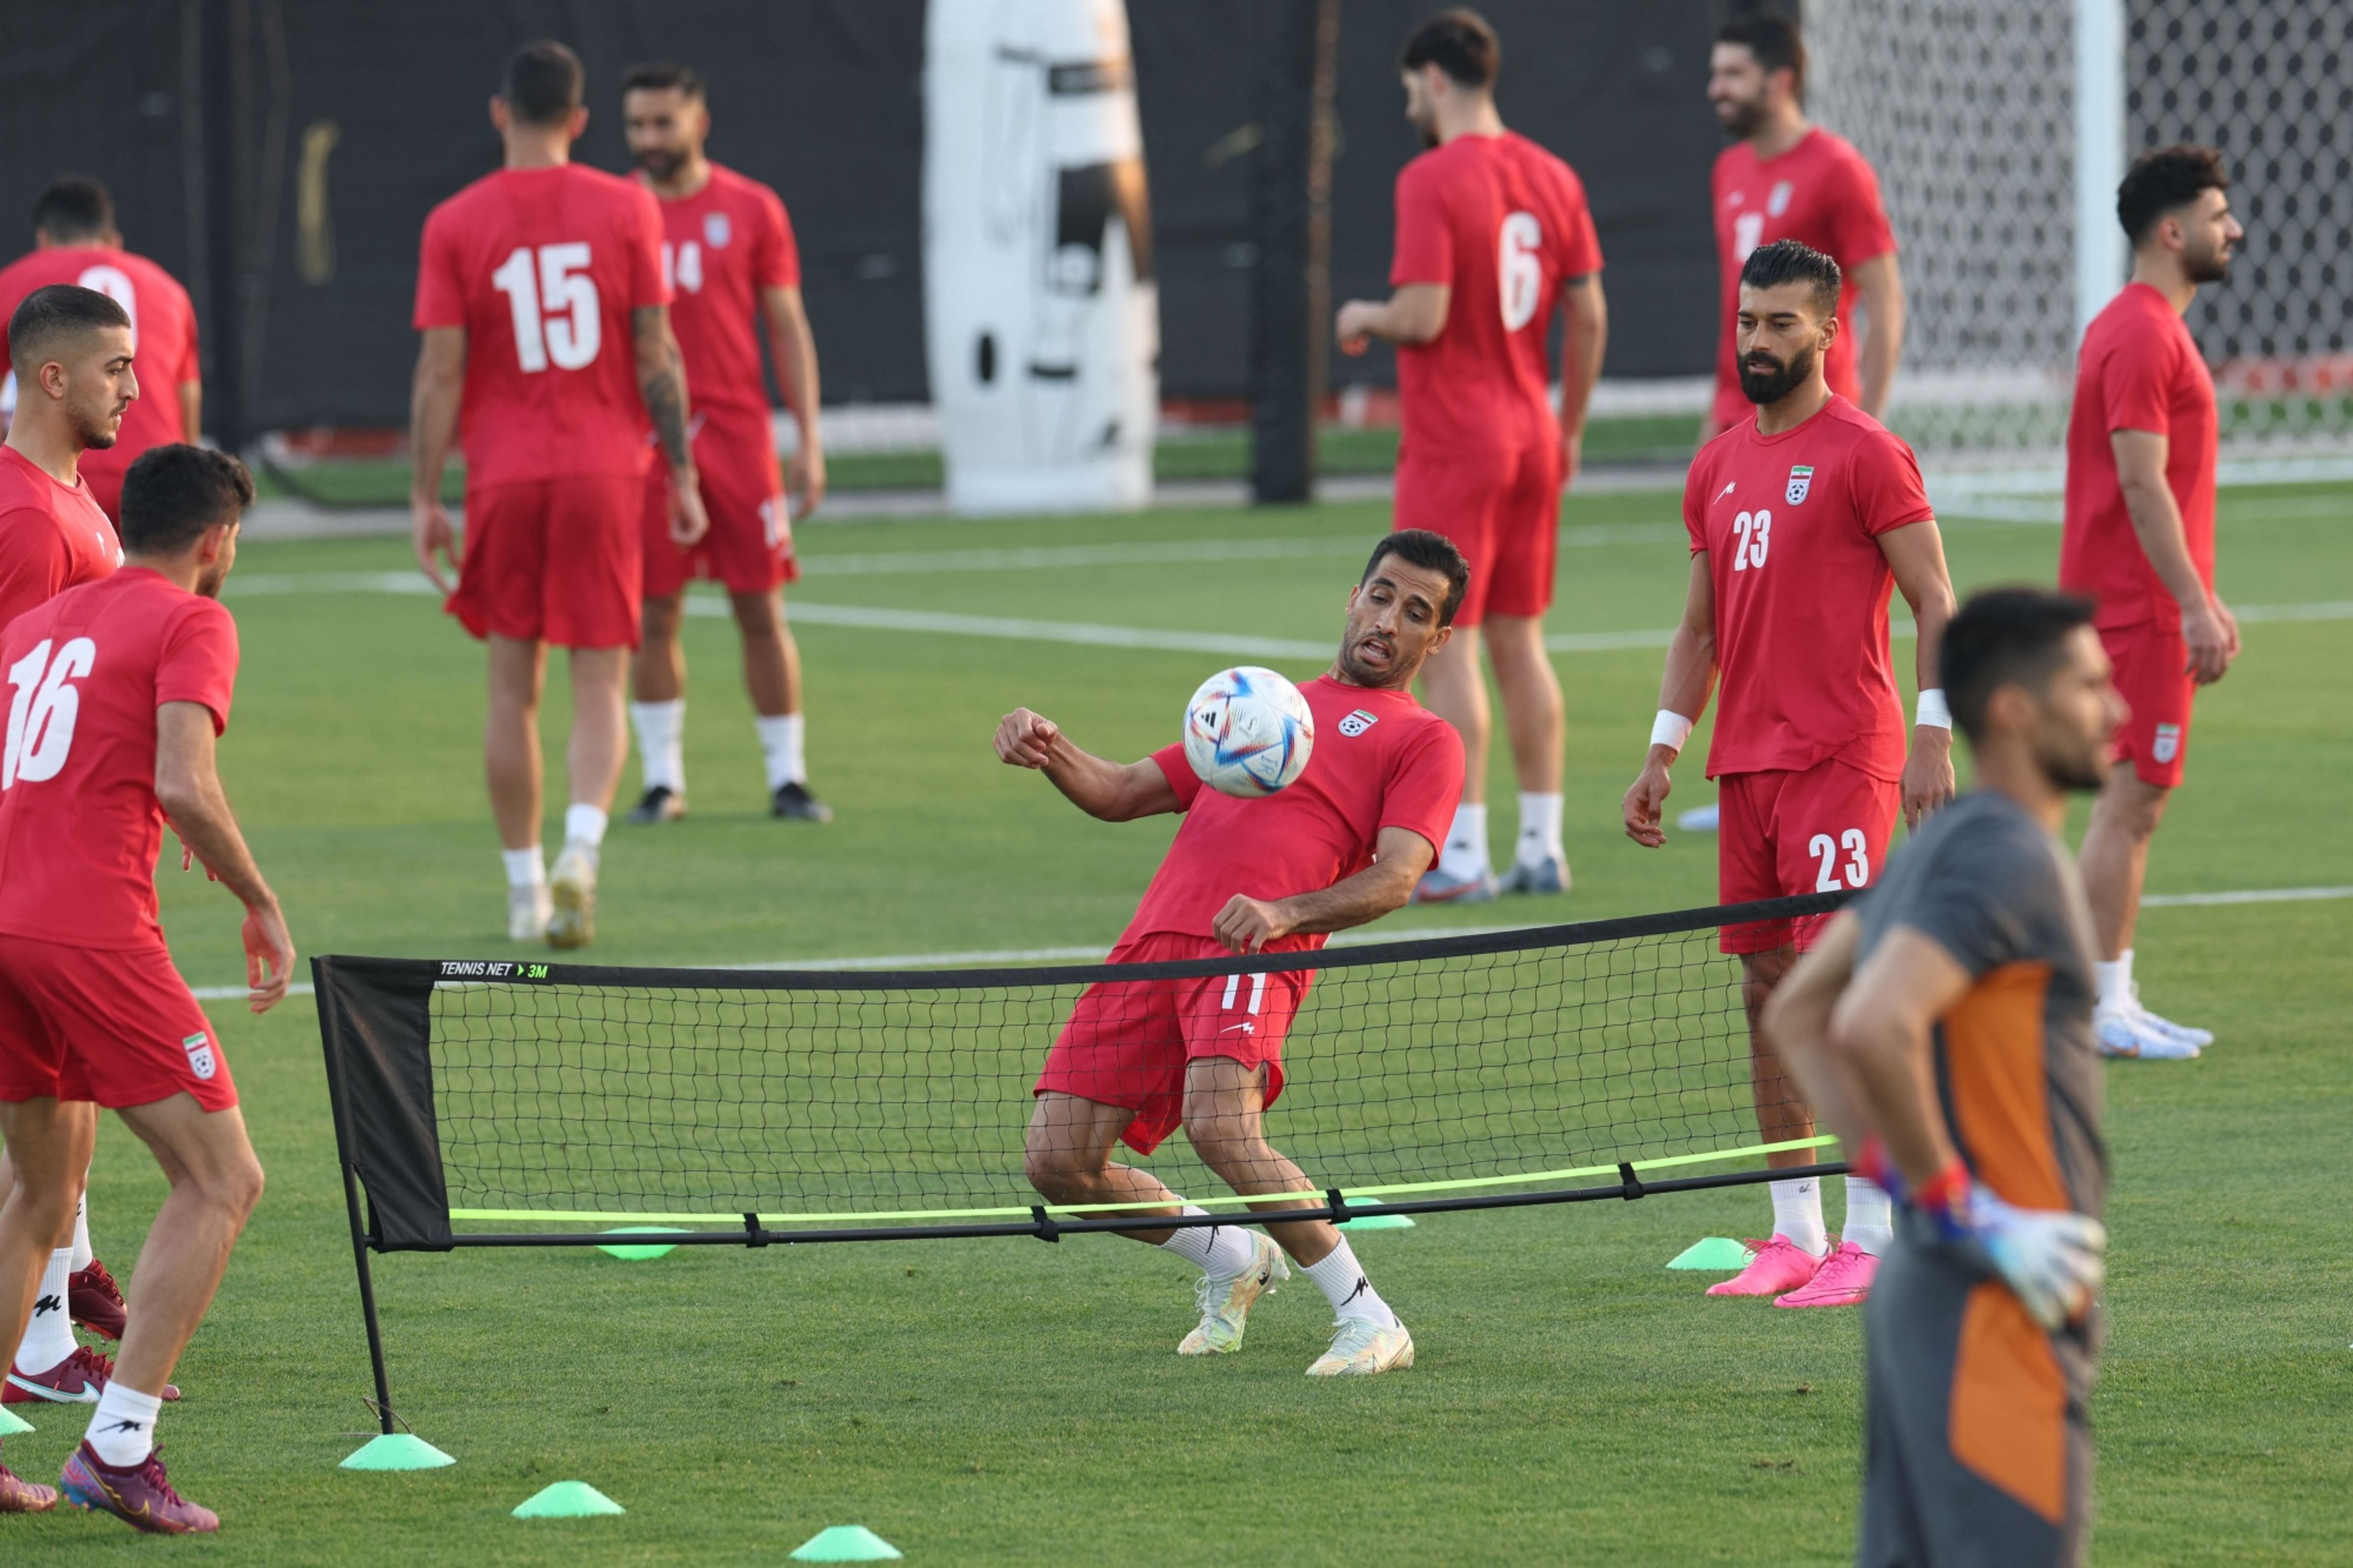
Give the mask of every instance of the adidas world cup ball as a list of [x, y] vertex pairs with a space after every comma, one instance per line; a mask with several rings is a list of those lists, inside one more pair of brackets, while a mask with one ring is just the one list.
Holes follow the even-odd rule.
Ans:
[[1314, 740], [1314, 717], [1299, 689], [1282, 674], [1260, 667], [1239, 667], [1223, 671], [1203, 683], [1192, 697], [1186, 712], [1184, 741], [1187, 760], [1199, 779], [1220, 794], [1251, 799], [1278, 792], [1294, 782], [1307, 765]]

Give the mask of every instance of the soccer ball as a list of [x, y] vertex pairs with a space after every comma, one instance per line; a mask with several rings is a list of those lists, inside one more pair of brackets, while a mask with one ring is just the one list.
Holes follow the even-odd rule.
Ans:
[[1202, 684], [1190, 700], [1186, 713], [1184, 742], [1188, 763], [1204, 784], [1224, 795], [1245, 799], [1273, 794], [1294, 783], [1308, 763], [1314, 739], [1314, 717], [1299, 689], [1280, 673], [1258, 667], [1240, 667], [1224, 670]]

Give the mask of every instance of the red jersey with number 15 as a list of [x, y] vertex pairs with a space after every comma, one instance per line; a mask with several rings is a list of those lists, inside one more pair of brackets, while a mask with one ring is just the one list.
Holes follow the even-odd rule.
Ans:
[[126, 952], [163, 942], [153, 880], [164, 819], [155, 794], [158, 707], [180, 700], [208, 709], [216, 734], [227, 724], [239, 651], [234, 619], [221, 604], [182, 589], [148, 568], [132, 567], [61, 594], [12, 623], [0, 641], [9, 706], [5, 758], [0, 760], [0, 931], [83, 948]]
[[1894, 580], [1878, 536], [1934, 517], [1914, 455], [1905, 442], [1835, 395], [1820, 412], [1793, 429], [1765, 437], [1750, 419], [1703, 447], [1688, 473], [1683, 510], [1693, 552], [1706, 552], [1714, 594], [1719, 695], [1707, 776], [1768, 771], [1803, 771], [1832, 756], [1884, 781], [1902, 777], [1907, 737], [1890, 656], [1888, 612]]
[[634, 182], [576, 164], [494, 172], [434, 208], [425, 226], [413, 324], [417, 329], [462, 327], [468, 337], [459, 429], [470, 486], [573, 477], [641, 478], [650, 458], [635, 365], [632, 312], [670, 302], [660, 263], [661, 222], [655, 199]]
[[797, 287], [801, 279], [797, 245], [785, 207], [773, 189], [714, 163], [705, 186], [690, 195], [660, 202], [665, 276], [672, 293], [672, 321], [681, 350], [691, 407], [765, 415], [769, 407], [759, 347], [760, 290], [774, 287]]

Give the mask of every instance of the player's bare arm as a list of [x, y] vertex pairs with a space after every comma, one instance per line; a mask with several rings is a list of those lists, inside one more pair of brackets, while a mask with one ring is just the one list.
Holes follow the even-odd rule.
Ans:
[[994, 745], [1001, 763], [1042, 772], [1066, 797], [1090, 816], [1107, 821], [1124, 821], [1180, 810], [1179, 798], [1156, 763], [1148, 758], [1124, 765], [1089, 752], [1071, 742], [1055, 722], [1023, 707], [1005, 716], [994, 735]]
[[1272, 900], [1235, 894], [1213, 922], [1213, 935], [1238, 953], [1262, 952], [1267, 943], [1288, 935], [1329, 933], [1365, 924], [1405, 906], [1418, 882], [1436, 858], [1437, 847], [1412, 829], [1390, 826], [1379, 831], [1373, 865], [1327, 889]]
[[296, 953], [278, 900], [264, 879], [242, 836], [217, 773], [214, 715], [200, 703], [173, 700], [157, 708], [156, 797], [175, 832], [208, 871], [243, 902], [248, 911], [241, 934], [248, 957], [248, 1006], [256, 1014], [266, 1012], [287, 995]]
[[412, 479], [410, 492], [413, 547], [421, 570], [445, 594], [452, 591], [461, 565], [461, 550], [457, 532], [440, 500], [440, 483], [456, 435], [467, 354], [467, 333], [462, 327], [426, 328], [413, 379], [411, 406]]
[[[1940, 686], [1939, 658], [1945, 630], [1957, 608], [1937, 524], [1930, 519], [1881, 534], [1878, 541], [1899, 591], [1913, 612], [1917, 628], [1915, 674], [1921, 691], [1935, 689]], [[1915, 828], [1926, 816], [1951, 801], [1957, 780], [1951, 759], [1952, 731], [1948, 725], [1915, 723], [1901, 786], [1903, 812], [1907, 829]]]
[[[1706, 551], [1693, 554], [1685, 610], [1671, 641], [1662, 678], [1659, 710], [1694, 723], [1703, 714], [1713, 689], [1716, 669], [1714, 586]], [[1682, 742], [1667, 745], [1656, 731], [1641, 772], [1625, 796], [1622, 806], [1624, 830], [1636, 843], [1654, 848], [1665, 844], [1661, 814], [1672, 788], [1670, 771], [1681, 752]]]
[[707, 533], [709, 525], [691, 453], [685, 375], [681, 357], [665, 305], [638, 309], [631, 313], [638, 383], [659, 447], [671, 472], [671, 538], [682, 547], [694, 545]]
[[1906, 302], [1898, 258], [1893, 252], [1846, 268], [1846, 276], [1856, 287], [1865, 321], [1856, 349], [1861, 408], [1874, 418], [1883, 418], [1899, 363], [1905, 326]]
[[1335, 318], [1335, 339], [1343, 353], [1355, 356], [1365, 353], [1375, 336], [1393, 344], [1418, 345], [1434, 341], [1445, 328], [1451, 303], [1451, 285], [1433, 283], [1411, 283], [1399, 286], [1387, 301], [1350, 300], [1342, 306]]
[[2183, 635], [2189, 657], [2189, 672], [2200, 685], [2221, 680], [2241, 647], [2236, 622], [2217, 596], [2208, 595], [2189, 555], [2182, 516], [2166, 475], [2170, 442], [2164, 434], [2126, 429], [2110, 433], [2124, 501], [2137, 539], [2156, 574], [2181, 608]]
[[787, 285], [765, 287], [761, 291], [761, 304], [782, 394], [799, 430], [798, 445], [787, 468], [787, 487], [796, 518], [814, 513], [823, 500], [827, 486], [827, 472], [819, 421], [821, 404], [818, 357], [800, 288]]
[[1608, 310], [1600, 273], [1593, 272], [1566, 280], [1559, 305], [1564, 321], [1560, 421], [1564, 458], [1564, 482], [1574, 478], [1580, 465], [1582, 441], [1592, 392], [1601, 372], [1608, 339]]
[[177, 387], [177, 399], [180, 409], [184, 440], [190, 444], [199, 444], [201, 437], [202, 386], [199, 382], [181, 382]]

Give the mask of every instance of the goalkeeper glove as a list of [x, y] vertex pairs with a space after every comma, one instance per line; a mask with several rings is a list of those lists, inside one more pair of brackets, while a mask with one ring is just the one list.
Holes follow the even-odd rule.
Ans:
[[1987, 1267], [2008, 1285], [2036, 1321], [2052, 1331], [2083, 1316], [2104, 1280], [2106, 1232], [2098, 1221], [2073, 1212], [2028, 1209], [2010, 1205], [1971, 1178], [1959, 1160], [1910, 1194], [1876, 1137], [1869, 1140], [1854, 1163], [1857, 1173], [1884, 1187], [1895, 1201], [1907, 1203], [1929, 1222], [1942, 1240]]

